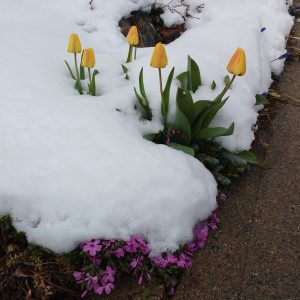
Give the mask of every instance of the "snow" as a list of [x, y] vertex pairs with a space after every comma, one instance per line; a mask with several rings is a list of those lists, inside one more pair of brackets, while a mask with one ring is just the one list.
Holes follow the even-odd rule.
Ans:
[[[177, 249], [179, 245], [192, 238], [192, 230], [195, 223], [208, 217], [216, 207], [216, 182], [208, 170], [196, 159], [162, 145], [156, 145], [143, 139], [143, 134], [161, 130], [160, 108], [157, 70], [148, 67], [153, 48], [139, 49], [137, 61], [128, 65], [130, 81], [125, 81], [120, 66], [126, 59], [128, 47], [118, 28], [118, 22], [121, 17], [139, 8], [148, 9], [153, 1], [116, 0], [112, 1], [94, 0], [92, 11], [87, 0], [20, 0], [16, 1], [0, 0], [0, 64], [2, 68], [0, 75], [1, 98], [0, 127], [0, 214], [10, 214], [17, 229], [25, 231], [29, 240], [57, 252], [65, 252], [74, 248], [79, 242], [92, 238], [112, 238], [127, 239], [134, 234], [142, 234], [148, 239], [153, 253]], [[191, 55], [200, 65], [204, 85], [193, 95], [195, 99], [210, 99], [221, 90], [227, 62], [237, 47], [243, 47], [246, 51], [248, 68], [245, 76], [237, 78], [229, 94], [230, 98], [215, 120], [215, 125], [228, 126], [233, 120], [237, 126], [234, 135], [219, 140], [232, 151], [248, 149], [254, 137], [250, 127], [256, 120], [255, 94], [265, 92], [271, 83], [271, 70], [281, 73], [283, 61], [269, 62], [285, 52], [285, 39], [292, 25], [292, 18], [288, 15], [285, 1], [279, 0], [204, 0], [205, 9], [187, 22], [188, 29], [179, 39], [166, 47], [170, 64], [163, 72], [164, 79], [174, 65], [178, 74], [185, 69], [187, 53]], [[97, 79], [98, 97], [79, 96], [73, 88], [73, 83], [62, 60], [67, 59], [71, 64], [72, 56], [66, 53], [68, 37], [71, 32], [77, 32], [85, 48], [93, 47], [96, 53], [97, 67], [101, 72]], [[145, 86], [154, 114], [154, 120], [150, 122], [140, 121], [134, 109], [133, 85], [137, 85], [138, 73], [144, 67]], [[166, 13], [165, 18], [169, 25], [179, 24], [178, 14]], [[174, 97], [177, 84], [175, 79], [172, 88], [171, 121], [175, 111]], [[218, 89], [213, 92], [209, 89], [212, 80], [216, 81]], [[194, 13], [198, 1], [187, 0], [191, 4]], [[261, 27], [266, 27], [267, 31], [260, 32]]]

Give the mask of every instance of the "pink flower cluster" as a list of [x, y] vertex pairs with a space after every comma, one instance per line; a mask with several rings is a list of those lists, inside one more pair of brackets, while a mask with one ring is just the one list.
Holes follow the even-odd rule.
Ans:
[[85, 297], [89, 292], [93, 292], [99, 295], [106, 294], [110, 294], [114, 287], [115, 279], [117, 273], [131, 273], [137, 278], [140, 285], [144, 279], [151, 280], [151, 275], [159, 271], [169, 273], [175, 270], [188, 269], [192, 267], [192, 253], [198, 250], [204, 248], [208, 235], [209, 229], [216, 230], [219, 222], [215, 211], [206, 222], [201, 222], [196, 225], [194, 231], [194, 239], [179, 250], [174, 253], [165, 253], [158, 257], [151, 257], [149, 247], [145, 239], [141, 236], [137, 235], [132, 237], [126, 242], [114, 240], [94, 240], [86, 242], [81, 245], [81, 250], [85, 257], [85, 261], [84, 268], [79, 272], [74, 272], [73, 275], [77, 283], [82, 285], [83, 292], [81, 298]]
[[85, 297], [89, 291], [93, 291], [95, 293], [101, 295], [104, 291], [106, 294], [110, 294], [111, 290], [114, 288], [114, 284], [116, 271], [115, 267], [107, 266], [105, 270], [101, 270], [98, 275], [93, 276], [88, 273], [84, 272], [74, 272], [73, 275], [75, 279], [78, 284], [84, 284], [85, 288], [81, 296], [81, 298]]

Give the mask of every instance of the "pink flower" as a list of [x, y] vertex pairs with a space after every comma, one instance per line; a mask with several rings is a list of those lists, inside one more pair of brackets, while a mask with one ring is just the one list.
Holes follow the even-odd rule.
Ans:
[[89, 242], [86, 242], [84, 246], [83, 245], [83, 250], [85, 253], [89, 252], [87, 253], [91, 256], [95, 256], [97, 252], [97, 251], [101, 251], [102, 247], [102, 246], [98, 244], [100, 244], [100, 240], [93, 240]]
[[168, 263], [169, 264], [176, 264], [178, 260], [176, 256], [172, 254], [167, 254], [166, 259], [166, 260]]
[[137, 267], [137, 266], [141, 264], [144, 259], [144, 257], [142, 256], [138, 256], [140, 257], [135, 258], [131, 261], [130, 265], [133, 269]]
[[106, 249], [112, 245], [115, 241], [115, 239], [111, 239], [113, 240], [104, 240], [103, 239], [102, 244], [104, 247]]
[[94, 276], [94, 277], [87, 273], [86, 276], [85, 282], [86, 280], [87, 282], [87, 286], [88, 290], [94, 290], [96, 293], [96, 291], [99, 287], [98, 280], [98, 276]]
[[208, 226], [214, 230], [218, 229], [217, 228], [218, 223], [219, 225], [219, 220], [217, 216], [216, 212], [214, 212], [211, 217], [208, 223]]
[[187, 247], [190, 252], [194, 252], [194, 251], [198, 250], [197, 244], [194, 242], [192, 241], [188, 243], [187, 246]]
[[177, 263], [178, 267], [185, 268], [191, 268], [192, 264], [191, 258], [185, 254], [183, 253], [181, 253]]
[[135, 241], [134, 237], [133, 237], [128, 241], [127, 240], [126, 245], [122, 248], [127, 252], [132, 253], [136, 253], [138, 248], [139, 248], [139, 246], [138, 242]]
[[145, 254], [149, 252], [149, 248], [146, 242], [143, 237], [136, 235], [138, 236], [133, 236], [126, 244], [123, 248], [126, 252], [132, 253], [136, 253], [138, 249], [141, 249], [143, 252]]
[[81, 281], [83, 278], [83, 272], [73, 272], [73, 276], [77, 282]]
[[114, 287], [115, 286], [111, 283], [107, 283], [106, 285], [99, 287], [98, 288], [96, 291], [97, 294], [101, 295], [103, 292], [104, 290], [107, 295], [111, 293], [111, 291]]
[[121, 258], [119, 257], [124, 257], [125, 253], [124, 249], [122, 248], [118, 248], [117, 250], [112, 253], [115, 254], [116, 257]]
[[100, 265], [101, 263], [101, 259], [97, 258], [96, 256], [92, 256], [91, 259], [92, 263], [95, 265]]
[[196, 232], [196, 236], [198, 243], [198, 247], [201, 248], [199, 249], [204, 248], [208, 235], [208, 226], [206, 225], [202, 228], [198, 228]]
[[116, 269], [113, 267], [107, 266], [105, 271], [103, 271], [102, 276], [102, 282], [106, 284], [106, 283], [110, 282], [113, 283], [115, 279], [114, 277], [116, 273]]
[[151, 257], [151, 261], [153, 262], [156, 267], [161, 268], [166, 268], [168, 264], [168, 262], [162, 258], [154, 256], [155, 257]]

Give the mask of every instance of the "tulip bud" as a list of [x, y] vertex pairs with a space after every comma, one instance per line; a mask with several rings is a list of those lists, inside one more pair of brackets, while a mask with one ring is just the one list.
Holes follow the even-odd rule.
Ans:
[[227, 66], [227, 71], [232, 74], [237, 76], [241, 76], [245, 74], [246, 70], [246, 59], [245, 52], [242, 48], [238, 48], [230, 60]]
[[138, 46], [139, 40], [138, 30], [136, 26], [131, 26], [131, 27], [126, 38], [126, 40], [128, 43], [128, 44], [136, 46], [137, 44]]
[[81, 66], [89, 68], [93, 68], [95, 65], [95, 57], [94, 53], [93, 48], [84, 49], [82, 56], [81, 65]]
[[70, 53], [81, 53], [81, 43], [79, 38], [77, 34], [75, 33], [73, 33], [70, 35], [68, 47], [67, 51]]
[[161, 43], [159, 43], [155, 46], [150, 64], [151, 67], [156, 68], [163, 68], [167, 66], [168, 62], [168, 60], [165, 48], [163, 44]]

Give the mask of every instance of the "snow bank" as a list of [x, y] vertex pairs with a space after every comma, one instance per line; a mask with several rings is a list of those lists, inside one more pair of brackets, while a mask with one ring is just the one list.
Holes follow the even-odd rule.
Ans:
[[[0, 5], [0, 64], [2, 68], [0, 75], [1, 98], [0, 127], [0, 214], [11, 214], [17, 228], [26, 232], [29, 240], [59, 252], [69, 251], [80, 242], [94, 237], [128, 239], [133, 233], [146, 235], [154, 254], [166, 250], [174, 250], [192, 237], [192, 229], [196, 221], [204, 219], [215, 209], [216, 184], [212, 176], [201, 163], [191, 157], [162, 145], [155, 145], [143, 139], [142, 135], [149, 132], [157, 132], [160, 128], [158, 84], [156, 70], [148, 68], [152, 49], [138, 50], [138, 61], [129, 65], [131, 81], [125, 81], [120, 66], [125, 60], [128, 48], [118, 28], [119, 19], [133, 10], [151, 5], [152, 1], [116, 0], [112, 1], [94, 0], [92, 11], [87, 0], [29, 0], [17, 1], [1, 0]], [[196, 92], [195, 99], [206, 99], [213, 96], [209, 88], [211, 81], [215, 80], [221, 90], [227, 61], [238, 46], [246, 48], [248, 62], [248, 71], [246, 77], [238, 78], [230, 93], [231, 97], [216, 120], [216, 124], [225, 125], [235, 121], [237, 125], [235, 135], [222, 139], [225, 146], [232, 150], [248, 149], [253, 138], [250, 126], [255, 122], [257, 114], [254, 106], [254, 94], [266, 91], [271, 82], [271, 68], [279, 72], [283, 62], [269, 63], [284, 52], [285, 40], [292, 23], [284, 1], [234, 0], [204, 0], [206, 8], [197, 17], [188, 21], [188, 31], [179, 39], [167, 47], [170, 64], [164, 74], [174, 65], [178, 74], [185, 69], [187, 54], [191, 54], [201, 67], [204, 85]], [[97, 80], [100, 97], [79, 96], [73, 88], [74, 82], [69, 78], [63, 59], [73, 60], [66, 52], [68, 36], [72, 32], [78, 32], [84, 47], [95, 47], [97, 66], [101, 73]], [[145, 66], [145, 84], [155, 116], [152, 122], [139, 122], [134, 109], [133, 85], [137, 84], [138, 71]], [[176, 84], [175, 80], [171, 94], [175, 96]], [[261, 27], [268, 28], [264, 33], [259, 32]], [[174, 16], [174, 23], [178, 22], [178, 16]], [[189, 1], [193, 6], [199, 1]], [[169, 14], [168, 21], [172, 24], [172, 18]], [[172, 113], [175, 108], [172, 102]]]

